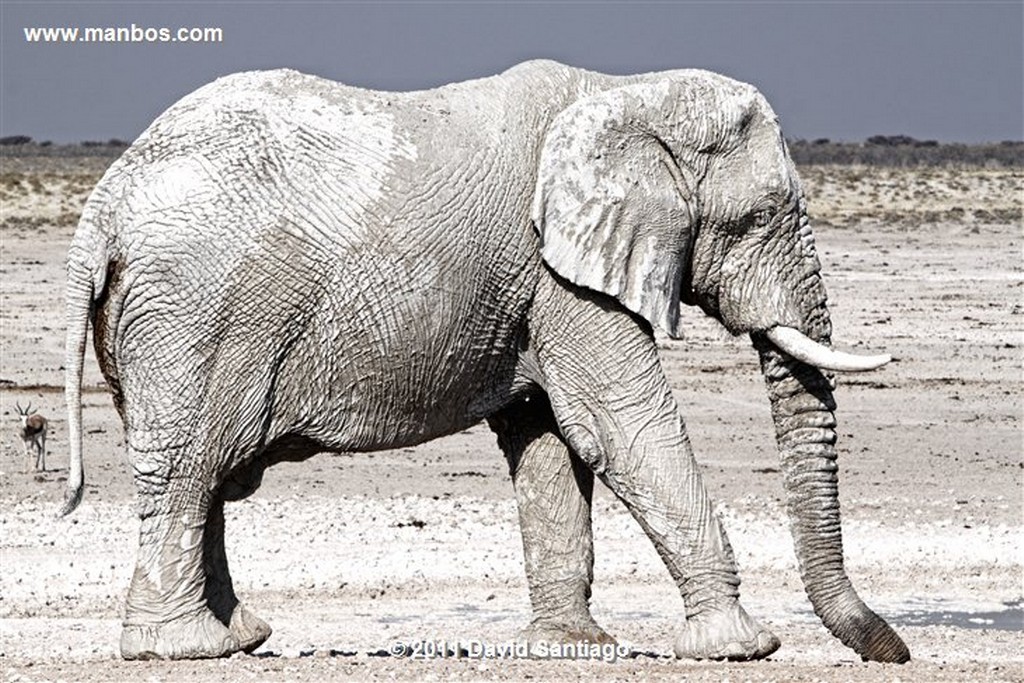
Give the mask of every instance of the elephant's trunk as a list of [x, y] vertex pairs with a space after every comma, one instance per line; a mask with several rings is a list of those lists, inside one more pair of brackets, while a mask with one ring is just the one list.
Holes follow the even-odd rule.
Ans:
[[764, 335], [753, 335], [754, 343], [760, 354], [761, 365], [768, 389], [788, 501], [788, 509], [801, 577], [815, 612], [834, 635], [866, 660], [903, 663], [910, 659], [909, 650], [890, 626], [860, 600], [844, 570], [838, 492], [834, 404], [830, 382], [819, 369], [796, 360], [780, 351]]

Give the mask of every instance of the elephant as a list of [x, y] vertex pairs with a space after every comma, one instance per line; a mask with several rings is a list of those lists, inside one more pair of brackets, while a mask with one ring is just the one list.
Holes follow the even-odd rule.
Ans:
[[741, 607], [735, 557], [701, 477], [679, 409], [660, 364], [655, 329], [681, 339], [680, 305], [697, 306], [734, 335], [748, 334], [759, 357], [771, 406], [800, 572], [813, 608], [833, 634], [867, 660], [905, 662], [910, 652], [897, 634], [860, 600], [844, 570], [837, 490], [833, 373], [878, 369], [889, 356], [857, 356], [832, 349], [830, 316], [804, 194], [774, 111], [754, 87], [708, 71], [686, 69], [629, 76], [606, 75], [547, 61], [529, 61], [495, 76], [414, 92], [372, 92], [289, 70], [246, 72], [220, 78], [171, 105], [108, 170], [88, 198], [68, 252], [66, 376], [71, 461], [63, 515], [77, 507], [83, 489], [81, 379], [88, 331], [125, 432], [125, 445], [137, 491], [140, 537], [136, 568], [127, 594], [120, 646], [124, 659], [216, 657], [255, 650], [272, 632], [235, 595], [224, 548], [224, 504], [255, 492], [267, 467], [321, 453], [353, 453], [412, 446], [487, 421], [510, 465], [519, 514], [532, 613], [524, 638], [613, 642], [589, 612], [593, 559], [590, 506], [595, 475], [621, 500], [652, 542], [677, 586], [686, 607], [673, 648], [679, 658], [751, 661], [777, 650], [779, 639]]

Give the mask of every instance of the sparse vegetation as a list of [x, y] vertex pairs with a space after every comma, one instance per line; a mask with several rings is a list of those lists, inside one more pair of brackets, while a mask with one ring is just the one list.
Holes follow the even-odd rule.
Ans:
[[787, 141], [791, 156], [798, 165], [855, 165], [902, 168], [911, 167], [956, 167], [963, 166], [987, 168], [1024, 168], [1024, 141], [1005, 141], [998, 143], [970, 145], [959, 143], [940, 143], [934, 140], [918, 140], [906, 135], [876, 135], [870, 137], [862, 143], [834, 142], [827, 138], [821, 138], [810, 141], [796, 139]]
[[999, 224], [1021, 224], [1023, 207], [1021, 199], [1024, 188], [1024, 170], [1019, 168], [948, 165], [896, 167], [888, 166], [809, 164], [799, 168], [813, 221], [817, 225], [850, 226], [876, 221], [911, 227], [946, 222], [970, 225]]
[[121, 155], [130, 144], [121, 139], [113, 138], [105, 142], [99, 141], [84, 141], [78, 144], [55, 144], [51, 141], [34, 142], [30, 136], [17, 135], [0, 138], [0, 158], [21, 157], [110, 157], [111, 161]]

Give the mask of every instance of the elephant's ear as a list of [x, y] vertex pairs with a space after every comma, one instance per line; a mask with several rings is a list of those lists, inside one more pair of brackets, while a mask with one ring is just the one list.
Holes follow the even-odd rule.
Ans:
[[543, 141], [532, 214], [533, 221], [541, 239], [541, 256], [554, 271], [571, 282], [613, 296], [631, 310], [674, 337], [679, 337], [678, 320], [681, 292], [690, 258], [691, 238], [697, 216], [695, 171], [675, 157], [678, 139], [668, 140], [655, 130], [671, 110], [668, 89], [652, 83], [641, 83], [602, 92], [577, 102], [556, 116]]

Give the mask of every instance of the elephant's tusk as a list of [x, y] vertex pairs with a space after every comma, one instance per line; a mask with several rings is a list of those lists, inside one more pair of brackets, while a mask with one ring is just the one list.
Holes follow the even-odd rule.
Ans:
[[891, 356], [886, 354], [867, 356], [860, 356], [833, 350], [812, 340], [794, 328], [782, 326], [776, 326], [764, 333], [778, 348], [794, 358], [807, 364], [826, 370], [854, 372], [874, 370], [891, 361]]

